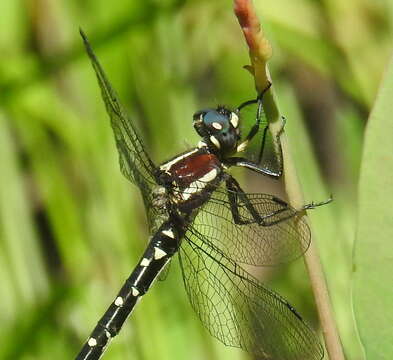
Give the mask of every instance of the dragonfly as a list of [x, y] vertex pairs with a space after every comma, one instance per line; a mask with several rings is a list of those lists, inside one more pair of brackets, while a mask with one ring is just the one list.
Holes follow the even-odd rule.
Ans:
[[[277, 167], [262, 165], [267, 126], [262, 132], [261, 151], [248, 151], [257, 134], [261, 134], [262, 98], [269, 87], [256, 98], [245, 102], [232, 111], [225, 106], [197, 111], [193, 117], [193, 126], [201, 138], [197, 146], [159, 165], [152, 161], [134, 125], [127, 115], [97, 58], [85, 34], [80, 30], [86, 50], [96, 74], [104, 103], [111, 122], [119, 155], [120, 168], [125, 177], [140, 189], [146, 210], [151, 238], [138, 263], [94, 329], [76, 358], [78, 360], [95, 360], [100, 358], [110, 342], [120, 331], [128, 316], [175, 254], [178, 256], [185, 288], [192, 307], [210, 334], [226, 345], [241, 348], [260, 359], [278, 360], [317, 360], [323, 358], [323, 348], [316, 334], [288, 301], [268, 288], [243, 268], [243, 264], [255, 266], [272, 265], [291, 261], [301, 256], [309, 246], [311, 238], [310, 230], [303, 216], [305, 211], [329, 202], [310, 203], [297, 210], [274, 195], [259, 193], [246, 193], [228, 170], [232, 167], [239, 167], [274, 178], [280, 177], [282, 170], [282, 151], [276, 140]], [[243, 140], [240, 129], [242, 110], [256, 105], [255, 122]]]

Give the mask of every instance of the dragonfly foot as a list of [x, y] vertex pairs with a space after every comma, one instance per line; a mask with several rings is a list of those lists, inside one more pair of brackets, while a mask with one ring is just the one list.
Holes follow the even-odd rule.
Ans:
[[333, 200], [333, 198], [332, 193], [329, 198], [327, 200], [319, 202], [316, 203], [312, 202], [303, 206], [303, 210], [308, 210], [331, 203]]

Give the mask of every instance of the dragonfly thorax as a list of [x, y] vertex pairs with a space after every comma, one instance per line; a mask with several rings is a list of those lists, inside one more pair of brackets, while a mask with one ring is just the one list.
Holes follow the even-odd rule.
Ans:
[[157, 208], [161, 210], [162, 209], [166, 209], [167, 195], [166, 188], [163, 186], [158, 186], [154, 188], [152, 192], [152, 204]]
[[200, 148], [195, 148], [176, 157], [164, 163], [160, 167], [160, 173], [158, 177], [160, 182], [167, 190], [170, 201], [178, 207], [182, 211], [187, 213], [200, 206], [209, 199], [212, 189], [216, 187], [222, 180], [222, 168], [221, 163], [218, 158], [205, 147]]
[[224, 107], [221, 106], [216, 109], [208, 109], [199, 111], [194, 114], [193, 121], [194, 128], [203, 139], [204, 141], [212, 151], [224, 157], [231, 155], [236, 152], [237, 144], [240, 139], [239, 118], [237, 112], [232, 111]]

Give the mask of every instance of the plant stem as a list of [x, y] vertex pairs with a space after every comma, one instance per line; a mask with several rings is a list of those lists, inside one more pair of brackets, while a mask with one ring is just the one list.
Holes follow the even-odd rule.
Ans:
[[[312, 288], [328, 355], [331, 360], [344, 360], [344, 356], [342, 347], [333, 315], [326, 282], [316, 244], [315, 238], [314, 238], [304, 256], [304, 260]], [[251, 0], [234, 0], [234, 11], [238, 19], [248, 45], [251, 63], [247, 68], [254, 77], [256, 89], [258, 94], [265, 89], [270, 79], [270, 75], [266, 64], [271, 55], [271, 48], [260, 27], [260, 24]], [[304, 205], [304, 199], [287, 139], [286, 134], [282, 132], [279, 139], [282, 148], [284, 168], [284, 180], [289, 202], [293, 207], [299, 209]], [[282, 120], [275, 97], [272, 86], [266, 93], [263, 98], [264, 111], [269, 122], [269, 128], [273, 135], [278, 133], [283, 125]]]

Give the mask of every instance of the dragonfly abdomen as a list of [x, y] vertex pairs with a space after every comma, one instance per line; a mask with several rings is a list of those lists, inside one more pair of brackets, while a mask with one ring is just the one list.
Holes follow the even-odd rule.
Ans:
[[76, 360], [93, 359], [99, 359], [111, 339], [119, 333], [124, 322], [131, 313], [137, 303], [146, 292], [173, 255], [177, 252], [180, 244], [177, 227], [175, 223], [171, 221], [166, 221], [159, 229], [152, 238], [140, 261], [124, 284], [114, 300], [98, 323], [76, 359]]

